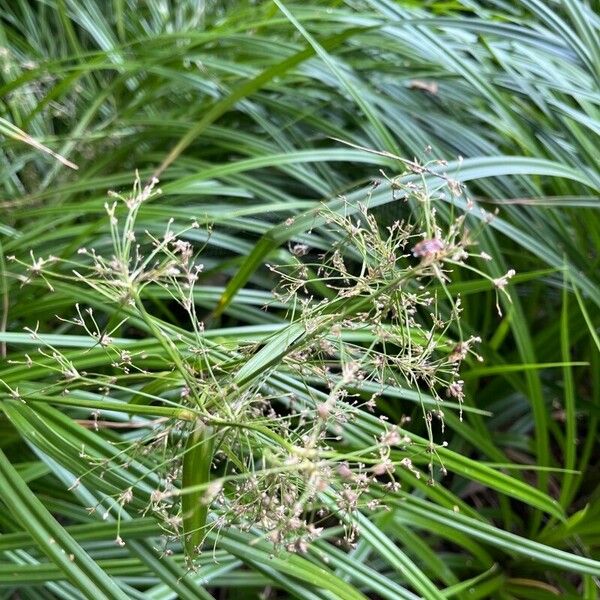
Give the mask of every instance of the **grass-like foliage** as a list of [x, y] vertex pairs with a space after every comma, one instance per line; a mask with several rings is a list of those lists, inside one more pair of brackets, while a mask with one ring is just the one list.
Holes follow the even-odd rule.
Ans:
[[0, 597], [5, 598], [128, 598], [475, 599], [597, 598], [600, 573], [600, 479], [598, 475], [598, 419], [600, 415], [600, 219], [598, 215], [600, 104], [600, 18], [585, 0], [501, 2], [280, 2], [0, 0], [0, 295]]

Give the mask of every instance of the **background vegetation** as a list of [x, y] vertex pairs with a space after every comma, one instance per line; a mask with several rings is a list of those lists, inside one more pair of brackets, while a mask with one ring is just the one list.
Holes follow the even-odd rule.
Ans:
[[[0, 595], [5, 598], [254, 598], [260, 593], [270, 598], [597, 598], [600, 573], [599, 439], [600, 216], [598, 212], [600, 107], [600, 16], [583, 0], [460, 1], [212, 2], [150, 0], [0, 0], [0, 132], [2, 136], [0, 251], [2, 301], [0, 378], [5, 382], [0, 401]], [[111, 482], [96, 476], [71, 487], [89, 466], [80, 456], [82, 444], [111, 462], [115, 445], [143, 435], [145, 417], [129, 407], [102, 412], [100, 418], [122, 426], [90, 427], [95, 400], [68, 403], [58, 394], [23, 405], [9, 391], [45, 385], [49, 371], [11, 363], [40, 345], [23, 328], [35, 328], [79, 369], [111, 370], [110, 358], [72, 326], [54, 315], [73, 317], [76, 301], [93, 307], [101, 325], [117, 324], [120, 307], [67, 280], [48, 286], [39, 278], [22, 287], [23, 269], [7, 260], [10, 255], [27, 262], [51, 255], [70, 260], [81, 246], [105, 248], [110, 234], [104, 206], [107, 190], [130, 190], [136, 168], [144, 181], [157, 173], [164, 194], [139, 209], [138, 228], [160, 236], [170, 218], [186, 224], [192, 216], [214, 228], [190, 231], [186, 239], [206, 245], [195, 300], [215, 339], [227, 341], [233, 351], [249, 341], [263, 343], [287, 324], [289, 306], [272, 302], [273, 276], [264, 264], [290, 261], [290, 244], [301, 243], [320, 250], [331, 246], [330, 232], [315, 222], [312, 210], [323, 202], [341, 211], [340, 194], [361, 200], [372, 189], [371, 203], [383, 223], [407, 217], [411, 205], [398, 201], [386, 183], [372, 190], [373, 178], [405, 176], [405, 165], [390, 155], [426, 162], [441, 158], [450, 162], [434, 167], [467, 184], [476, 219], [480, 207], [500, 212], [480, 236], [478, 248], [494, 258], [474, 265], [492, 279], [516, 269], [499, 318], [494, 287], [487, 278], [461, 270], [450, 287], [463, 295], [463, 330], [480, 336], [483, 362], [469, 361], [462, 370], [466, 393], [464, 421], [446, 409], [446, 448], [439, 448], [448, 474], [432, 485], [406, 471], [400, 498], [385, 511], [361, 520], [362, 536], [352, 550], [319, 540], [304, 554], [275, 553], [253, 532], [223, 531], [197, 572], [186, 572], [183, 549], [161, 558], [159, 523], [133, 507], [119, 528], [125, 546], [115, 544], [116, 523], [84, 509], [112, 493]], [[414, 389], [383, 396], [376, 410], [393, 421], [411, 415], [410, 432], [425, 437], [425, 425]], [[178, 315], [166, 297], [155, 294], [152, 311], [156, 323], [178, 325]], [[153, 466], [132, 456], [137, 471], [119, 473], [141, 497], [145, 492], [138, 478]], [[156, 348], [153, 332], [141, 322], [128, 346]], [[35, 147], [31, 138], [65, 158], [61, 161]], [[129, 389], [110, 396], [133, 405]], [[352, 444], [369, 443], [368, 425]], [[370, 154], [338, 140], [379, 151]], [[441, 204], [440, 219], [451, 218]]]

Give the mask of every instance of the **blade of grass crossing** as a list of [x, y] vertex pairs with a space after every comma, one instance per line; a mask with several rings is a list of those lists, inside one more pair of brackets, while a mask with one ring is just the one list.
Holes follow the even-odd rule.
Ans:
[[39, 547], [63, 572], [66, 577], [91, 600], [105, 599], [110, 600], [127, 600], [127, 596], [121, 590], [116, 583], [112, 580], [51, 515], [38, 498], [31, 491], [23, 481], [2, 450], [0, 450], [0, 488], [3, 492], [3, 500], [7, 508], [35, 540]]
[[[569, 329], [569, 290], [567, 284], [567, 278], [565, 274], [562, 296], [561, 327], [560, 343], [562, 357], [565, 362], [563, 369], [565, 432], [563, 452], [565, 469], [572, 470], [576, 468], [576, 421], [575, 386], [572, 367], [568, 363], [571, 357]], [[573, 484], [576, 476], [571, 472], [565, 472], [563, 476], [559, 501], [563, 507], [567, 507], [571, 502], [575, 489]]]

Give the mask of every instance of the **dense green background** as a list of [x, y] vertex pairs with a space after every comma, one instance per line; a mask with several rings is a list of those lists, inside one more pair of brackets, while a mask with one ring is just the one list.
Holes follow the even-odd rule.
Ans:
[[[0, 0], [0, 216], [2, 316], [0, 336], [13, 359], [34, 348], [23, 328], [38, 323], [56, 345], [67, 348], [86, 344], [53, 315], [71, 315], [75, 301], [93, 305], [107, 320], [115, 309], [79, 287], [63, 283], [51, 294], [42, 281], [22, 288], [6, 256], [72, 256], [81, 245], [106, 246], [107, 232], [104, 205], [107, 189], [129, 189], [137, 168], [144, 178], [159, 170], [163, 197], [142, 208], [139, 226], [158, 233], [171, 216], [183, 222], [191, 216], [215, 224], [206, 252], [207, 274], [197, 292], [197, 304], [208, 313], [220, 303], [212, 328], [228, 328], [232, 343], [265, 337], [284, 319], [284, 306], [263, 312], [273, 281], [263, 263], [284, 260], [289, 239], [327, 248], [327, 234], [297, 216], [352, 190], [358, 200], [382, 168], [390, 178], [404, 170], [397, 160], [348, 147], [336, 139], [417, 160], [448, 159], [447, 171], [465, 182], [478, 204], [500, 213], [480, 238], [480, 247], [495, 259], [476, 266], [494, 277], [516, 268], [503, 318], [496, 316], [494, 291], [486, 280], [463, 276], [452, 289], [463, 292], [465, 330], [481, 335], [484, 363], [464, 366], [468, 405], [486, 412], [469, 411], [462, 423], [447, 410], [448, 447], [443, 456], [450, 474], [433, 488], [406, 477], [405, 499], [368, 527], [355, 551], [347, 554], [322, 542], [306, 556], [269, 558], [269, 549], [233, 531], [218, 540], [216, 564], [207, 553], [205, 569], [183, 578], [182, 555], [160, 560], [154, 548], [158, 525], [134, 512], [122, 528], [125, 548], [114, 545], [115, 524], [95, 520], [83, 508], [104, 492], [100, 479], [73, 493], [65, 490], [84, 465], [77, 452], [83, 441], [110, 453], [106, 440], [122, 434], [83, 430], [72, 419], [89, 417], [89, 409], [41, 405], [34, 411], [3, 393], [0, 402], [0, 598], [209, 598], [202, 585], [217, 598], [251, 598], [270, 585], [273, 598], [566, 598], [597, 598], [600, 573], [600, 489], [597, 423], [600, 415], [599, 305], [600, 21], [596, 3], [579, 0], [462, 1], [214, 2], [151, 0]], [[45, 372], [9, 365], [2, 358], [0, 377], [13, 387], [43, 380]], [[413, 397], [384, 401], [379, 409], [393, 417], [415, 411], [414, 432], [423, 433]], [[373, 194], [383, 220], [405, 215], [384, 185]], [[21, 130], [78, 165], [76, 172], [22, 141]], [[72, 349], [74, 363], [106, 360], [98, 349], [87, 354]], [[156, 318], [175, 320], [163, 298], [156, 298]], [[281, 225], [290, 216], [296, 217], [294, 228]]]

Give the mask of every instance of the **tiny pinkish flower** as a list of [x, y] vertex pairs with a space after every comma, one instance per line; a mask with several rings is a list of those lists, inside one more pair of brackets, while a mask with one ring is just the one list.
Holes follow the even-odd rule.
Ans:
[[397, 429], [393, 428], [383, 434], [380, 439], [382, 444], [386, 446], [392, 446], [397, 445], [401, 442], [401, 438]]
[[346, 479], [350, 479], [354, 476], [352, 471], [347, 463], [341, 463], [338, 468], [338, 473], [342, 478]]
[[494, 285], [498, 288], [502, 290], [507, 286], [509, 281], [517, 272], [513, 269], [509, 269], [506, 274], [498, 278], [493, 280]]
[[122, 505], [127, 504], [131, 502], [133, 498], [133, 492], [131, 487], [122, 492], [119, 497], [119, 501]]
[[327, 403], [320, 403], [317, 407], [317, 413], [319, 418], [323, 420], [325, 420], [329, 417], [330, 413], [330, 405]]
[[382, 458], [382, 461], [371, 468], [372, 472], [377, 476], [394, 473], [395, 467], [393, 463], [387, 458]]
[[447, 395], [451, 397], [458, 398], [456, 399], [462, 400], [464, 396], [463, 386], [464, 382], [462, 380], [458, 380], [451, 383], [450, 384], [447, 389]]
[[444, 249], [444, 243], [442, 239], [436, 238], [432, 238], [430, 239], [425, 239], [418, 243], [412, 248], [412, 252], [415, 257], [431, 257], [436, 255], [436, 254]]

